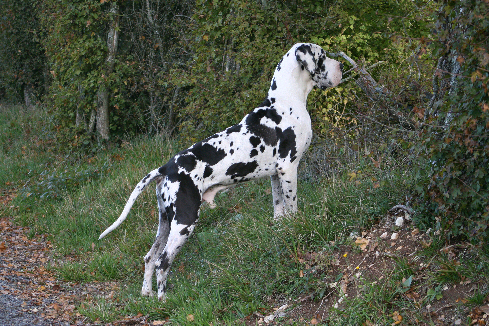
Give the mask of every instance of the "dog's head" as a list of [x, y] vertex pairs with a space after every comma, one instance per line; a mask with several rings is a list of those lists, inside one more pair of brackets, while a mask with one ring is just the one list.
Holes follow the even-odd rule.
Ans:
[[314, 81], [319, 88], [324, 89], [337, 86], [340, 82], [342, 77], [342, 69], [343, 65], [339, 62], [326, 56], [326, 52], [318, 45], [310, 43], [304, 43], [297, 46], [295, 53], [296, 59], [303, 69], [307, 70], [311, 75], [312, 80]]

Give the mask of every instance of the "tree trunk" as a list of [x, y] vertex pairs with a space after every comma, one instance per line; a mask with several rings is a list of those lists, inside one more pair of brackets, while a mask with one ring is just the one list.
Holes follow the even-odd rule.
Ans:
[[27, 108], [31, 108], [36, 101], [35, 97], [34, 92], [33, 86], [30, 84], [26, 84], [24, 87], [24, 99], [25, 105]]
[[[112, 16], [112, 20], [108, 35], [107, 46], [108, 44], [108, 56], [106, 60], [106, 64], [102, 78], [106, 79], [113, 71], [118, 44], [119, 22], [119, 8], [116, 2], [111, 3], [110, 13]], [[97, 96], [97, 105], [96, 128], [102, 139], [107, 140], [109, 139], [109, 92], [105, 79], [101, 84]]]

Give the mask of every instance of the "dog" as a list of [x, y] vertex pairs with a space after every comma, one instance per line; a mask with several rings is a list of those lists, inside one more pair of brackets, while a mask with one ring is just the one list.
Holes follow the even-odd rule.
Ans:
[[158, 299], [164, 301], [166, 297], [166, 282], [172, 262], [194, 229], [199, 217], [200, 206], [205, 201], [215, 208], [214, 197], [217, 192], [235, 184], [267, 176], [271, 177], [274, 213], [274, 218], [278, 219], [285, 214], [291, 214], [297, 211], [297, 170], [300, 158], [308, 147], [312, 137], [311, 119], [306, 109], [307, 96], [314, 86], [325, 89], [338, 85], [342, 77], [342, 64], [326, 56], [326, 52], [320, 46], [310, 43], [300, 43], [295, 45], [285, 54], [276, 67], [267, 98], [255, 109], [243, 118], [241, 122], [200, 142], [177, 154], [164, 165], [150, 172], [137, 184], [118, 219], [100, 235], [99, 240], [119, 226], [126, 218], [135, 200], [151, 181], [156, 180], [156, 194], [159, 211], [159, 225], [155, 241], [150, 250], [144, 258], [145, 264], [144, 280], [141, 293], [145, 296], [152, 296], [152, 275], [156, 269]]

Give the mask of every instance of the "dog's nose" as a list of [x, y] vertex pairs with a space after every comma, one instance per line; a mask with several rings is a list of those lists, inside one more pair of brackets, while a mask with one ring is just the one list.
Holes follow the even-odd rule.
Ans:
[[341, 63], [339, 64], [340, 70], [343, 70], [343, 64]]

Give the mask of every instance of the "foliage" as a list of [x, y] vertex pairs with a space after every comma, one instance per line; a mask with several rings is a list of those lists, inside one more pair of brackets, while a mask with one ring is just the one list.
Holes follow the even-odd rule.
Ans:
[[30, 93], [39, 97], [44, 93], [45, 79], [45, 57], [41, 42], [43, 35], [40, 29], [39, 22], [39, 8], [35, 0], [16, 1], [8, 0], [2, 0], [0, 3], [0, 99], [4, 98], [9, 101], [16, 103], [23, 101], [25, 95]]
[[461, 67], [460, 72], [439, 70], [435, 73], [444, 78], [446, 87], [440, 89], [441, 104], [427, 119], [427, 127], [423, 130], [421, 143], [431, 164], [425, 167], [430, 178], [430, 183], [421, 185], [420, 193], [425, 199], [423, 207], [425, 216], [434, 216], [450, 237], [462, 235], [473, 241], [487, 241], [489, 234], [489, 117], [489, 93], [488, 89], [489, 39], [489, 3], [482, 1], [470, 1], [450, 1], [439, 10], [437, 35], [438, 41], [433, 43], [435, 54]]
[[[238, 122], [241, 117], [259, 104], [265, 96], [276, 64], [282, 55], [296, 42], [315, 42], [332, 52], [343, 51], [357, 60], [372, 64], [379, 60], [388, 61], [387, 75], [401, 62], [411, 55], [418, 45], [416, 39], [428, 33], [429, 15], [433, 6], [421, 1], [417, 3], [411, 1], [371, 3], [344, 1], [319, 3], [315, 1], [287, 2], [274, 1], [253, 2], [243, 1], [197, 2], [194, 17], [195, 23], [191, 25], [195, 41], [192, 47], [195, 59], [190, 71], [175, 71], [173, 75], [190, 88], [186, 99], [188, 104], [180, 110], [187, 120], [181, 128], [199, 131], [203, 130], [206, 135]], [[315, 129], [325, 136], [344, 127], [352, 128], [358, 123], [358, 115], [365, 115], [371, 108], [371, 103], [364, 105], [353, 102], [359, 95], [356, 86], [351, 82], [338, 89], [325, 92], [317, 91], [312, 93], [309, 101]], [[362, 112], [357, 112], [359, 104]], [[213, 119], [218, 114], [219, 120]], [[378, 113], [385, 116], [385, 112]]]

